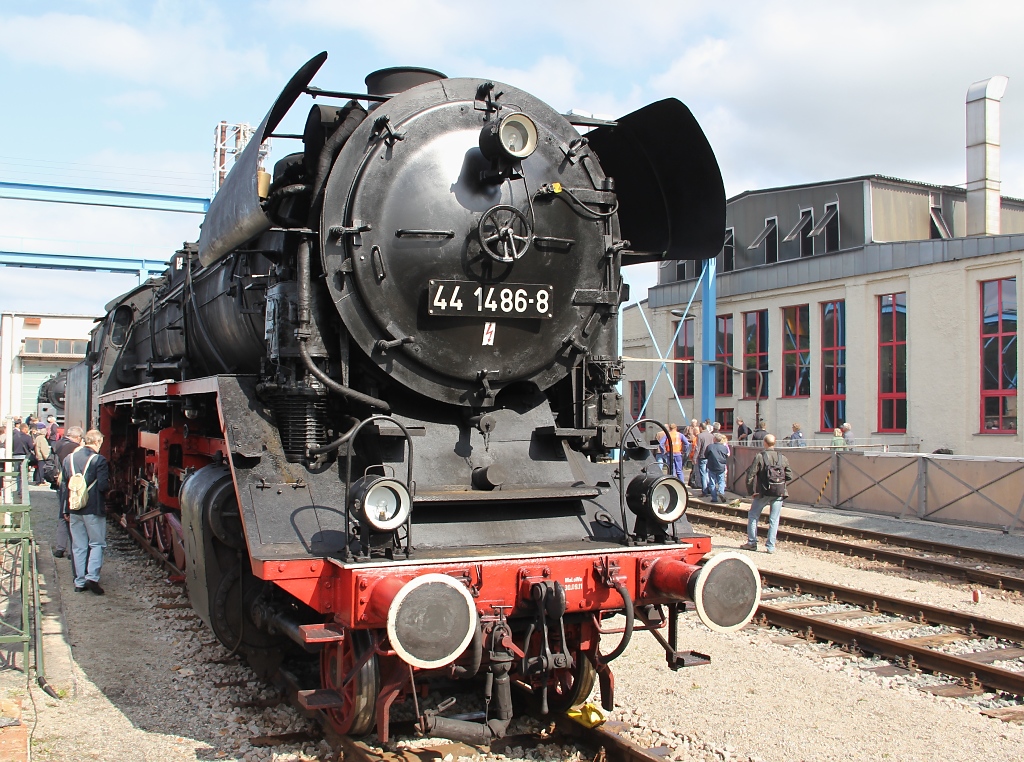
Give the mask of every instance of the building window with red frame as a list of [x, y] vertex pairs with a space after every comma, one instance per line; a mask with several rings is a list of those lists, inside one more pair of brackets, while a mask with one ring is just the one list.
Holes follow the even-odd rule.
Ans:
[[743, 313], [744, 341], [744, 399], [765, 398], [768, 393], [768, 310]]
[[735, 425], [734, 408], [716, 408], [715, 413], [715, 420], [721, 424], [722, 431], [727, 432], [733, 432]]
[[[638, 381], [630, 381], [630, 413], [633, 421], [639, 420], [646, 398], [646, 380], [640, 380]], [[641, 426], [642, 430], [646, 426]]]
[[[733, 354], [734, 332], [732, 315], [717, 316], [717, 331], [716, 358], [719, 362], [733, 365]], [[716, 365], [716, 396], [732, 396], [734, 392], [733, 381], [733, 371], [722, 365]]]
[[906, 433], [908, 416], [907, 395], [907, 309], [906, 292], [879, 296], [879, 339], [878, 346], [879, 368], [878, 403], [878, 432]]
[[998, 280], [982, 282], [981, 322], [981, 433], [1017, 433], [1017, 312], [1016, 277]]
[[845, 364], [846, 355], [845, 338], [845, 300], [821, 303], [822, 312], [821, 349], [821, 410], [820, 431], [830, 433], [846, 421]]
[[[683, 327], [679, 332], [674, 351], [674, 360], [693, 360], [695, 356], [694, 349], [694, 318], [686, 318]], [[675, 380], [677, 394], [681, 397], [694, 397], [695, 377], [694, 365], [690, 363], [682, 364], [675, 364]], [[678, 329], [678, 322], [673, 325], [673, 329]]]
[[810, 396], [810, 345], [809, 322], [809, 304], [783, 308], [783, 385], [782, 396], [789, 398]]

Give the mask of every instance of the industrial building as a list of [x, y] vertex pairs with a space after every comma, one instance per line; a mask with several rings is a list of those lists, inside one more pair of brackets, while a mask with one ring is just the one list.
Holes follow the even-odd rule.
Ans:
[[[624, 310], [623, 353], [628, 357], [697, 360], [696, 364], [673, 364], [668, 371], [687, 417], [699, 417], [703, 387], [699, 360], [710, 357], [705, 342], [714, 341], [715, 418], [730, 432], [739, 417], [753, 427], [758, 412], [777, 436], [787, 436], [798, 422], [808, 438], [827, 445], [836, 426], [849, 421], [858, 444], [906, 446], [926, 452], [945, 447], [961, 455], [1024, 456], [1024, 443], [1017, 428], [1019, 349], [1017, 339], [1017, 298], [1024, 260], [1024, 201], [1000, 196], [998, 109], [1007, 78], [996, 77], [973, 85], [967, 96], [967, 187], [931, 185], [875, 175], [742, 193], [728, 200], [725, 244], [715, 263], [715, 336], [704, 336], [701, 262], [665, 262], [647, 300]], [[646, 415], [678, 421], [684, 417], [664, 377], [655, 386], [658, 364], [628, 362], [630, 410], [636, 416], [647, 402]]]
[[45, 314], [41, 313], [3, 312], [0, 316], [0, 420], [6, 421], [14, 417], [24, 417], [30, 413], [36, 413], [39, 387], [47, 379], [79, 362], [86, 354], [91, 331], [95, 324], [95, 316]]

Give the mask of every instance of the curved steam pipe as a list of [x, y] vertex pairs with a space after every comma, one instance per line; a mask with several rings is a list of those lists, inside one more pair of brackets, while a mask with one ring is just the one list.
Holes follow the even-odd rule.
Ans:
[[309, 325], [311, 321], [310, 312], [310, 284], [309, 280], [310, 264], [310, 246], [308, 238], [304, 238], [299, 244], [297, 255], [298, 312], [300, 331], [298, 346], [301, 358], [308, 371], [329, 389], [346, 398], [389, 413], [391, 407], [384, 401], [350, 388], [331, 378], [316, 365], [310, 354], [307, 346]]

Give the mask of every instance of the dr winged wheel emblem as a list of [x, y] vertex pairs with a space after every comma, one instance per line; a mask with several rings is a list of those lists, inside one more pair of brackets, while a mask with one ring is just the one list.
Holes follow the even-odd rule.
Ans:
[[479, 238], [484, 251], [494, 260], [504, 263], [510, 263], [521, 258], [532, 243], [533, 232], [525, 214], [515, 207], [507, 205], [496, 205], [483, 214], [478, 227]]

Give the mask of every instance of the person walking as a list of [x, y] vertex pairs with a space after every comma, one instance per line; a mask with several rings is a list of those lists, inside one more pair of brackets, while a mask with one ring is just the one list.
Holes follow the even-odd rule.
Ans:
[[707, 467], [707, 477], [710, 490], [711, 502], [727, 502], [725, 495], [726, 483], [726, 471], [729, 454], [729, 449], [727, 445], [727, 437], [723, 434], [719, 433], [714, 435], [714, 442], [708, 446], [705, 452]]
[[845, 446], [845, 441], [842, 430], [841, 428], [835, 428], [833, 434], [831, 441], [831, 447], [834, 449], [843, 449]]
[[[29, 425], [24, 423], [17, 423], [14, 428], [10, 449], [10, 458], [27, 460], [27, 465], [30, 467], [35, 464], [34, 445], [33, 439], [29, 434]], [[27, 489], [27, 484], [22, 485], [20, 466], [16, 466], [17, 470], [16, 480], [17, 490]]]
[[755, 431], [753, 433], [751, 439], [751, 443], [758, 446], [763, 440], [767, 434], [766, 427], [766, 422], [762, 419], [757, 422]]
[[757, 523], [762, 512], [766, 506], [770, 506], [768, 538], [764, 550], [770, 554], [775, 552], [776, 540], [781, 510], [784, 498], [788, 497], [787, 485], [794, 477], [787, 458], [775, 450], [776, 441], [774, 435], [766, 434], [763, 440], [763, 449], [756, 456], [746, 474], [746, 486], [753, 499], [748, 515], [747, 528], [748, 540], [740, 549], [757, 551]]
[[[57, 558], [62, 558], [67, 554], [70, 543], [68, 501], [62, 473], [58, 474], [57, 487], [59, 496], [58, 503], [58, 520], [52, 553]], [[82, 446], [83, 431], [81, 427], [73, 426], [67, 429], [64, 436], [54, 448], [59, 463], [63, 464], [66, 458]]]
[[43, 464], [49, 458], [52, 448], [46, 436], [46, 430], [45, 425], [40, 423], [32, 434], [33, 438], [33, 452], [36, 462], [35, 476], [33, 482], [35, 486], [42, 485], [45, 481], [43, 470]]
[[703, 427], [697, 438], [697, 447], [695, 459], [698, 471], [698, 481], [697, 485], [705, 496], [710, 494], [707, 473], [707, 469], [706, 450], [714, 441], [711, 422], [706, 422]]
[[62, 466], [63, 493], [67, 493], [70, 480], [73, 474], [82, 474], [88, 487], [88, 495], [85, 505], [76, 511], [71, 511], [69, 525], [75, 571], [74, 592], [83, 592], [88, 589], [97, 595], [103, 595], [104, 591], [100, 584], [100, 574], [106, 542], [105, 495], [109, 488], [109, 469], [107, 461], [99, 451], [103, 442], [103, 435], [94, 429], [85, 433], [83, 440], [84, 445], [67, 456]]
[[852, 433], [852, 425], [848, 422], [842, 423], [842, 434], [846, 447], [853, 447], [855, 443], [853, 434]]
[[57, 444], [60, 440], [60, 428], [54, 415], [47, 415], [46, 432], [46, 437], [51, 446]]
[[744, 419], [737, 419], [737, 428], [736, 430], [737, 442], [744, 445], [748, 443], [751, 435], [753, 433], [749, 426], [745, 424]]
[[806, 446], [806, 441], [805, 436], [801, 429], [801, 424], [797, 423], [792, 423], [792, 433], [789, 438], [791, 448], [792, 447], [802, 447]]
[[678, 429], [676, 423], [669, 424], [668, 450], [672, 459], [674, 474], [678, 479], [683, 480], [683, 467], [684, 459], [689, 453], [689, 443]]

